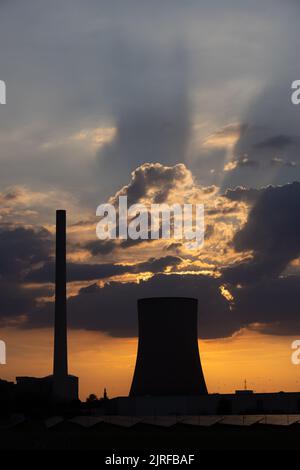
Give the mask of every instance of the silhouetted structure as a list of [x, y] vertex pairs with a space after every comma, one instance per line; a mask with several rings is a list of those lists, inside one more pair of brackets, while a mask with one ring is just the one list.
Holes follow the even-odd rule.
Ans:
[[[237, 414], [273, 414], [284, 413], [291, 414], [300, 412], [300, 392], [258, 393], [248, 390], [246, 382], [243, 390], [236, 390], [235, 394], [208, 394], [199, 356], [197, 328], [197, 300], [191, 298], [170, 297], [140, 299], [138, 303], [139, 341], [135, 371], [129, 397], [117, 397], [109, 400], [105, 388], [103, 398], [99, 399], [92, 395], [85, 406], [90, 413], [126, 416], [143, 416]], [[52, 407], [53, 403], [68, 404], [61, 409], [69, 409], [68, 403], [78, 399], [78, 378], [68, 374], [67, 337], [66, 264], [66, 212], [60, 209], [56, 214], [56, 262], [55, 297], [55, 325], [53, 374], [43, 378], [27, 377], [16, 377], [17, 384], [0, 380], [0, 416], [9, 414], [10, 410], [46, 409], [56, 410], [61, 407]]]
[[207, 390], [199, 356], [197, 328], [197, 299], [176, 297], [165, 297], [161, 298], [148, 298], [138, 300], [138, 313], [139, 335], [137, 359], [133, 380], [129, 396], [191, 396], [207, 394]]
[[56, 210], [56, 257], [55, 280], [55, 320], [54, 343], [53, 385], [53, 393], [55, 398], [60, 401], [70, 401], [78, 398], [78, 378], [68, 374], [67, 341], [67, 320], [66, 316], [67, 312], [66, 301], [66, 210]]
[[15, 396], [15, 383], [0, 379], [0, 418], [4, 415], [9, 414], [14, 404]]
[[27, 377], [17, 377], [17, 395], [19, 399], [47, 401], [64, 402], [69, 402], [74, 400], [78, 400], [78, 377], [68, 374], [67, 343], [66, 295], [66, 210], [56, 210], [56, 258], [55, 281], [55, 315], [53, 375], [41, 378]]
[[67, 338], [66, 315], [66, 213], [63, 209], [56, 211], [56, 254], [55, 277], [55, 326], [54, 349], [54, 360], [53, 369], [54, 377], [58, 380], [68, 375], [67, 350]]

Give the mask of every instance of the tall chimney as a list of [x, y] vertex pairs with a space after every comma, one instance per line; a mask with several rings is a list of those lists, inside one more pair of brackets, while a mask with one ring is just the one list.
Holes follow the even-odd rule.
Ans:
[[56, 210], [56, 249], [55, 284], [55, 320], [54, 343], [54, 366], [53, 371], [54, 379], [58, 388], [60, 385], [68, 375], [67, 344], [66, 306], [66, 210]]
[[178, 297], [162, 297], [160, 298], [147, 298], [138, 300], [138, 314], [139, 332], [138, 351], [134, 375], [129, 396], [191, 396], [208, 394], [199, 356], [197, 332], [197, 299]]

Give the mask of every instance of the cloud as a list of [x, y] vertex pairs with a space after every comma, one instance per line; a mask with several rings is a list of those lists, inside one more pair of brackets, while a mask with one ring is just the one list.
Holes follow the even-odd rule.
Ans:
[[[244, 142], [247, 137], [234, 122], [256, 124], [258, 112], [250, 112], [264, 101], [269, 111], [262, 124], [290, 121], [281, 130], [280, 125], [270, 126], [269, 132], [251, 139], [247, 148], [253, 151], [253, 144], [275, 135], [286, 134], [291, 121], [290, 110], [277, 103], [277, 89], [272, 87], [268, 97], [259, 93], [279, 76], [285, 87], [284, 99], [289, 103], [289, 78], [282, 77], [284, 71], [292, 76], [296, 73], [297, 55], [290, 59], [298, 32], [297, 16], [291, 4], [275, 1], [278, 15], [272, 15], [274, 1], [266, 0], [264, 6], [255, 0], [240, 2], [229, 0], [222, 6], [218, 1], [190, 2], [183, 13], [180, 1], [153, 2], [117, 1], [118, 8], [102, 0], [90, 0], [83, 5], [80, 1], [67, 2], [58, 9], [55, 4], [40, 0], [44, 8], [36, 8], [36, 0], [27, 0], [26, 7], [19, 2], [2, 2], [0, 20], [0, 44], [2, 64], [11, 97], [0, 116], [1, 169], [0, 185], [22, 184], [39, 191], [53, 188], [76, 193], [82, 209], [88, 207], [91, 213], [97, 204], [125, 184], [131, 171], [146, 162], [158, 162], [170, 166], [180, 162], [186, 163], [201, 180], [202, 185], [220, 184], [224, 177], [223, 170], [227, 158], [223, 138], [231, 146], [235, 138]], [[155, 24], [150, 24], [149, 19], [154, 14], [156, 18]], [[234, 159], [247, 150], [233, 154]], [[225, 178], [234, 178], [231, 171]], [[196, 143], [193, 130], [196, 124]], [[205, 149], [205, 142], [213, 145]], [[256, 182], [252, 173], [248, 178]], [[273, 113], [273, 102], [278, 110]], [[245, 166], [237, 171], [247, 171]], [[249, 159], [255, 159], [249, 152]]]
[[[69, 256], [68, 269], [68, 281], [82, 284], [71, 287], [73, 295], [83, 285], [90, 281], [98, 281], [115, 277], [122, 278], [122, 282], [139, 281], [141, 273], [154, 274], [167, 272], [196, 273], [200, 275], [204, 273], [214, 276], [218, 275], [218, 268], [233, 256], [234, 260], [242, 258], [227, 247], [237, 224], [244, 220], [245, 216], [243, 203], [232, 201], [218, 195], [218, 188], [214, 186], [202, 186], [198, 185], [189, 169], [183, 163], [168, 167], [158, 163], [147, 163], [135, 169], [128, 184], [122, 187], [108, 200], [117, 206], [118, 195], [127, 195], [130, 204], [144, 202], [147, 206], [154, 202], [205, 204], [206, 217], [205, 236], [205, 248], [199, 252], [187, 249], [182, 242], [174, 245], [174, 240], [155, 240], [142, 250], [139, 245], [143, 240], [101, 241], [95, 239], [96, 220], [92, 223], [91, 219], [69, 224], [68, 241]], [[8, 202], [5, 230], [1, 232], [3, 250], [2, 257], [2, 270], [6, 265], [5, 280], [18, 281], [21, 289], [27, 289], [27, 296], [31, 303], [29, 308], [35, 311], [34, 305], [45, 303], [45, 297], [51, 295], [51, 285], [54, 279], [53, 242], [54, 225], [48, 225], [50, 231], [40, 227], [13, 226], [10, 222], [23, 208], [27, 211], [38, 204], [40, 192], [31, 192], [26, 188], [17, 187], [2, 193], [3, 200]], [[25, 307], [29, 303], [24, 301], [19, 307], [19, 312], [15, 309], [15, 317], [27, 314]], [[177, 256], [161, 256], [161, 253], [172, 249]], [[100, 257], [106, 256], [106, 263], [91, 259], [91, 255]], [[47, 200], [47, 195], [41, 195], [41, 201]], [[14, 273], [9, 277], [9, 269], [13, 269]], [[11, 255], [11, 251], [16, 255], [15, 260]], [[113, 251], [113, 257], [108, 257]], [[39, 288], [32, 285], [39, 284]]]
[[[128, 206], [138, 203], [144, 203], [149, 209], [151, 204], [161, 204], [165, 203], [170, 204], [176, 203], [180, 204], [189, 203], [205, 203], [213, 198], [218, 193], [218, 188], [214, 186], [202, 186], [198, 185], [191, 171], [183, 164], [177, 164], [173, 166], [166, 166], [159, 163], [146, 163], [132, 171], [130, 183], [124, 186], [108, 199], [109, 203], [114, 205], [118, 214], [119, 196], [126, 196]], [[133, 240], [129, 239], [125, 240], [90, 240], [83, 246], [94, 255], [106, 255], [118, 249], [127, 249], [141, 244], [150, 242], [154, 245], [157, 242], [149, 237], [148, 240], [139, 239]]]
[[225, 172], [236, 170], [238, 168], [244, 167], [255, 168], [259, 166], [259, 162], [256, 160], [248, 158], [248, 156], [244, 156], [229, 162], [225, 164], [224, 169]]
[[33, 190], [21, 184], [9, 186], [0, 191], [0, 218], [2, 226], [6, 225], [7, 227], [23, 226], [27, 227], [39, 224], [48, 226], [53, 224], [55, 220], [55, 210], [63, 204], [64, 208], [68, 211], [72, 218], [76, 220], [78, 208], [78, 200], [76, 195], [63, 190], [57, 190], [53, 188], [40, 190]]
[[[220, 275], [222, 267], [233, 266], [237, 270], [223, 273], [233, 281], [258, 280], [276, 276], [298, 252], [297, 199], [288, 208], [282, 191], [274, 186], [299, 178], [299, 109], [290, 103], [290, 84], [298, 73], [297, 39], [299, 34], [298, 7], [291, 2], [247, 0], [241, 3], [236, 0], [201, 2], [191, 0], [183, 10], [181, 0], [152, 1], [117, 1], [117, 5], [99, 0], [56, 2], [29, 0], [25, 2], [2, 2], [0, 20], [1, 62], [11, 97], [0, 116], [1, 171], [0, 184], [11, 187], [0, 195], [1, 221], [11, 233], [2, 235], [0, 253], [1, 293], [6, 312], [25, 314], [36, 310], [36, 298], [47, 295], [46, 288], [23, 287], [20, 282], [34, 269], [49, 262], [51, 238], [49, 234], [29, 234], [28, 226], [35, 218], [41, 223], [53, 224], [54, 209], [62, 203], [82, 220], [89, 218], [90, 226], [97, 205], [121, 188], [134, 201], [172, 201], [176, 197], [202, 202], [205, 197], [207, 223], [205, 244], [201, 252], [192, 255], [170, 241], [167, 245], [175, 249], [186, 264], [185, 269], [206, 269], [209, 274]], [[91, 276], [115, 272], [131, 257], [141, 269], [161, 270], [161, 247], [142, 247], [128, 240], [118, 245], [96, 241], [73, 225], [71, 259], [86, 245], [91, 255], [113, 257], [106, 263], [98, 263], [98, 269], [89, 262], [72, 264], [74, 279]], [[227, 308], [215, 307], [220, 316], [214, 313], [213, 299], [223, 305], [218, 293], [219, 281], [193, 276], [161, 277], [166, 292], [189, 292], [210, 303], [211, 320], [206, 316], [208, 336], [213, 335], [212, 319], [218, 334], [229, 334], [251, 318], [232, 318]], [[77, 325], [84, 322], [79, 306], [86, 310], [82, 292], [74, 301]], [[154, 278], [152, 283], [142, 283], [143, 292], [161, 291]], [[125, 315], [131, 315], [136, 305], [133, 301], [119, 320], [130, 331]], [[276, 204], [263, 198], [272, 191], [281, 194]], [[249, 205], [255, 205], [245, 226], [231, 243], [235, 232], [247, 220]], [[101, 302], [97, 300], [91, 323], [97, 321]], [[238, 186], [258, 188], [251, 190], [225, 190]], [[117, 296], [117, 290], [107, 288], [105, 296]], [[84, 295], [100, 295], [95, 287]], [[138, 293], [136, 285], [129, 285], [128, 291]], [[118, 285], [126, 300], [126, 286]], [[273, 183], [274, 189], [258, 189]], [[124, 187], [132, 171], [132, 180]], [[117, 331], [113, 324], [107, 331]], [[156, 260], [144, 265], [150, 257]], [[194, 181], [195, 174], [202, 185]]]
[[27, 271], [42, 262], [45, 262], [49, 257], [52, 246], [51, 236], [47, 230], [43, 228], [36, 229], [20, 227], [0, 228], [0, 301], [1, 307], [0, 316], [2, 320], [6, 318], [9, 322], [13, 317], [18, 317], [28, 314], [36, 307], [38, 298], [50, 296], [52, 289], [46, 286], [34, 287], [33, 286], [25, 287], [23, 281]]
[[110, 200], [111, 203], [118, 203], [119, 196], [127, 196], [128, 205], [141, 202], [145, 199], [150, 199], [154, 203], [164, 203], [169, 197], [171, 192], [181, 191], [180, 193], [191, 190], [194, 184], [194, 180], [191, 171], [182, 163], [171, 166], [166, 166], [159, 163], [145, 163], [134, 170], [131, 175], [131, 182], [116, 193]]
[[[137, 336], [137, 298], [160, 296], [187, 296], [197, 298], [199, 302], [198, 325], [198, 333], [200, 338], [209, 339], [229, 337], [244, 328], [254, 329], [264, 334], [295, 335], [300, 333], [299, 306], [299, 276], [274, 279], [266, 279], [253, 285], [249, 285], [239, 288], [223, 284], [223, 280], [201, 275], [167, 275], [159, 274], [147, 280], [136, 283], [129, 283], [111, 282], [103, 287], [93, 284], [81, 289], [79, 294], [68, 299], [69, 324], [70, 328], [101, 331], [115, 337], [132, 337]], [[21, 324], [21, 328], [41, 328], [53, 325], [54, 307], [53, 302], [49, 302], [31, 312], [26, 321]]]
[[[251, 260], [232, 267], [227, 268], [223, 271], [226, 279], [232, 282], [255, 282], [262, 278], [271, 277], [277, 277], [286, 267], [289, 263], [300, 255], [300, 182], [294, 182], [294, 183], [282, 186], [266, 188], [260, 192], [260, 197], [257, 198], [257, 192], [254, 193], [257, 199], [255, 205], [251, 209], [246, 223], [243, 228], [234, 235], [233, 240], [233, 245], [236, 251], [249, 251], [254, 252]], [[240, 197], [244, 197], [243, 190], [239, 189], [237, 193]], [[228, 196], [233, 196], [234, 192], [230, 191]]]
[[233, 189], [228, 188], [225, 192], [224, 196], [229, 199], [235, 201], [241, 201], [253, 204], [255, 202], [260, 198], [262, 193], [264, 190], [264, 188], [257, 189], [255, 188], [251, 188], [237, 187]]
[[38, 305], [38, 298], [42, 298], [51, 297], [53, 294], [53, 290], [47, 286], [32, 287], [28, 288], [18, 282], [1, 280], [0, 297], [1, 306], [0, 319], [0, 326], [6, 326], [20, 322], [25, 321], [26, 316], [35, 311]]
[[227, 172], [223, 184], [223, 189], [235, 186], [261, 187], [268, 184], [283, 185], [300, 178], [299, 166], [300, 140], [297, 136], [300, 120], [300, 115], [296, 106], [291, 105], [289, 93], [292, 76], [297, 71], [291, 72], [293, 60], [288, 63], [283, 59], [285, 63], [281, 70], [275, 75], [269, 78], [269, 82], [261, 93], [249, 105], [248, 111], [243, 118], [249, 125], [236, 144], [233, 153], [234, 157], [246, 154], [250, 160], [255, 160], [260, 163], [252, 174], [244, 167], [235, 168], [233, 172]]
[[270, 148], [276, 150], [282, 150], [291, 145], [297, 142], [297, 139], [294, 138], [288, 135], [281, 134], [266, 139], [257, 143], [256, 143], [252, 146], [257, 149], [266, 149]]
[[265, 279], [262, 281], [233, 291], [235, 296], [234, 312], [243, 319], [244, 325], [252, 325], [253, 328], [257, 328], [261, 333], [275, 335], [288, 335], [292, 336], [299, 335], [300, 331], [299, 306], [299, 286], [300, 276], [288, 276], [275, 279]]
[[99, 240], [91, 240], [93, 241], [89, 241], [85, 244], [85, 248], [89, 250], [92, 255], [105, 255], [110, 253], [116, 248], [116, 244], [114, 240], [103, 240], [105, 241]]
[[[71, 328], [103, 331], [113, 336], [132, 337], [137, 335], [137, 317], [136, 304], [138, 298], [153, 296], [189, 296], [199, 298], [199, 336], [204, 337], [221, 337], [230, 335], [237, 329], [237, 318], [231, 313], [228, 302], [220, 293], [218, 280], [204, 276], [196, 275], [165, 275], [161, 274], [139, 283], [125, 283], [112, 282], [101, 288], [92, 285], [87, 289], [82, 289], [78, 295], [70, 298], [68, 302], [69, 322]], [[47, 303], [40, 310], [36, 310], [28, 319], [24, 327], [31, 328], [49, 326], [53, 321], [53, 303]]]
[[[232, 218], [234, 205], [246, 202], [251, 205], [247, 221], [233, 238], [233, 247], [245, 257], [243, 263], [231, 262], [229, 257], [220, 277], [204, 274], [204, 261], [213, 263], [213, 251], [207, 251], [194, 258], [171, 256], [153, 258], [130, 265], [115, 263], [68, 263], [69, 282], [84, 282], [105, 279], [113, 276], [151, 272], [151, 278], [137, 282], [111, 282], [103, 285], [93, 284], [81, 288], [78, 293], [68, 299], [69, 324], [71, 328], [103, 331], [112, 336], [131, 337], [137, 334], [136, 300], [141, 297], [182, 295], [199, 298], [199, 336], [203, 338], [214, 338], [230, 336], [244, 327], [256, 329], [265, 334], [290, 334], [300, 331], [300, 324], [298, 320], [298, 276], [279, 277], [289, 262], [300, 254], [298, 218], [300, 207], [300, 182], [278, 187], [268, 187], [257, 190], [238, 188], [229, 191], [220, 200], [220, 206], [211, 207], [210, 217], [219, 220], [218, 224], [208, 224], [209, 238], [208, 243], [212, 243], [211, 248], [216, 251], [215, 231], [225, 232], [220, 218]], [[23, 328], [45, 327], [53, 324], [54, 303], [44, 299], [53, 293], [46, 284], [53, 281], [54, 264], [49, 261], [52, 239], [51, 235], [43, 229], [38, 230], [26, 229], [24, 234], [19, 228], [13, 228], [2, 239], [6, 248], [14, 252], [17, 260], [22, 252], [24, 263], [13, 265], [11, 281], [3, 283], [1, 298], [4, 307], [1, 312], [2, 322], [9, 324], [13, 321]], [[39, 286], [25, 289], [23, 284], [14, 282], [20, 278]], [[138, 195], [144, 196], [153, 185], [146, 184]], [[214, 195], [214, 191], [203, 191], [200, 187], [201, 194]], [[171, 267], [172, 275], [164, 272]], [[226, 206], [226, 199], [233, 205]], [[231, 241], [233, 231], [228, 233]], [[22, 247], [21, 240], [27, 240]], [[100, 312], [110, 312], [108, 316]], [[37, 301], [42, 296], [44, 301]], [[235, 210], [241, 211], [238, 205]]]
[[[99, 173], [105, 173], [113, 190], [123, 183], [126, 176], [137, 167], [147, 163], [159, 162], [164, 165], [173, 165], [186, 160], [187, 151], [190, 133], [190, 109], [188, 93], [188, 74], [189, 66], [188, 51], [182, 40], [178, 38], [166, 48], [159, 47], [155, 38], [134, 42], [130, 36], [121, 33], [110, 43], [111, 51], [113, 74], [110, 78], [108, 92], [111, 99], [112, 114], [116, 129], [115, 139], [100, 149], [98, 153]], [[120, 76], [122, 83], [120, 87]]]
[[[101, 264], [94, 264], [76, 263], [68, 262], [67, 267], [67, 278], [68, 282], [82, 281], [99, 280], [129, 273], [136, 273], [136, 274], [149, 272], [154, 273], [162, 272], [167, 268], [176, 266], [182, 262], [181, 258], [172, 256], [167, 256], [158, 259], [152, 258], [145, 262], [138, 263], [131, 265], [113, 264], [109, 263]], [[41, 268], [29, 272], [25, 279], [25, 282], [42, 283], [53, 283], [54, 281], [55, 266], [54, 262], [49, 262], [44, 264]]]
[[281, 166], [291, 167], [295, 167], [300, 163], [295, 162], [295, 161], [282, 158], [278, 157], [275, 157], [270, 160], [270, 164], [273, 166]]
[[232, 148], [237, 142], [241, 136], [247, 129], [247, 125], [239, 123], [231, 123], [214, 132], [204, 139], [203, 144], [202, 144], [204, 148]]
[[42, 228], [37, 229], [20, 227], [13, 228], [6, 228], [0, 229], [0, 276], [6, 280], [17, 280], [21, 281], [26, 270], [35, 265], [48, 259], [52, 245], [51, 235], [46, 229]]

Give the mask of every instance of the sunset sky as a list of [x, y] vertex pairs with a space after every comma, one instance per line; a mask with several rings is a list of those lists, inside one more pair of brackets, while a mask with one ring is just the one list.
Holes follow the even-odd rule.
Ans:
[[[291, 364], [291, 342], [300, 337], [299, 303], [300, 259], [300, 107], [291, 103], [291, 83], [300, 78], [298, 41], [300, 8], [298, 1], [260, 0], [159, 0], [94, 0], [78, 1], [17, 0], [0, 2], [0, 77], [7, 85], [7, 104], [0, 106], [0, 337], [7, 345], [7, 365], [0, 365], [0, 378], [12, 380], [19, 375], [43, 376], [51, 373], [54, 302], [54, 259], [55, 209], [66, 209], [68, 220], [68, 284], [69, 370], [80, 377], [80, 395], [83, 400], [90, 392], [101, 395], [105, 386], [110, 396], [127, 394], [131, 383], [137, 347], [137, 320], [136, 301], [138, 297], [173, 295], [197, 297], [199, 301], [199, 348], [209, 392], [231, 392], [247, 385], [257, 391], [300, 390], [300, 367]], [[190, 249], [179, 240], [133, 241], [100, 241], [96, 235], [96, 206], [107, 201], [115, 204], [119, 195], [127, 195], [129, 203], [202, 203], [205, 209], [205, 243], [201, 249]]]

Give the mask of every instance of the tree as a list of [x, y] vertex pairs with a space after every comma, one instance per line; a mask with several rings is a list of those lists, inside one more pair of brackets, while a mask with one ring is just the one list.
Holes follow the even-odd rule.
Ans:
[[95, 394], [91, 394], [87, 397], [86, 402], [88, 403], [92, 403], [97, 401], [98, 399], [96, 395]]

